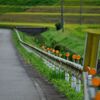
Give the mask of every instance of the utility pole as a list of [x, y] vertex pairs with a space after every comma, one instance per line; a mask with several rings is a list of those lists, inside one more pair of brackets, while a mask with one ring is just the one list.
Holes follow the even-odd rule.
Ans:
[[61, 24], [62, 32], [64, 32], [64, 0], [61, 0]]
[[84, 1], [80, 0], [80, 25], [82, 25], [82, 19], [83, 7], [83, 2]]

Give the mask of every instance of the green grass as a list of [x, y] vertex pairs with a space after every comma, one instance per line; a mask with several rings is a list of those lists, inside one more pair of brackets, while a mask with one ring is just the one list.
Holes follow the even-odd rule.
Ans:
[[83, 31], [76, 29], [72, 28], [74, 29], [66, 29], [64, 33], [63, 33], [60, 31], [56, 31], [52, 29], [46, 32], [42, 33], [42, 36], [46, 39], [45, 42], [46, 40], [46, 45], [51, 46], [52, 46], [52, 42], [55, 41], [56, 41], [57, 44], [54, 46], [59, 45], [61, 45], [65, 47], [70, 49], [78, 54], [80, 54], [82, 57], [84, 50], [85, 37], [85, 33]]
[[[16, 22], [23, 23], [48, 23], [46, 24], [55, 23], [53, 24], [60, 22], [61, 18], [60, 19], [60, 14], [59, 16], [57, 15], [52, 15], [54, 14], [50, 15], [44, 15], [46, 14], [42, 15], [36, 15], [32, 14], [34, 15], [26, 14], [2, 14], [0, 17], [0, 22], [14, 22], [18, 23]], [[91, 16], [87, 15], [89, 16], [83, 16], [83, 21], [82, 19], [83, 24], [100, 24], [99, 16], [100, 18], [99, 14], [98, 16], [93, 16], [89, 15]], [[79, 24], [80, 22], [80, 16], [78, 15], [67, 15], [69, 16], [65, 15], [64, 18], [65, 23], [70, 24]]]
[[0, 26], [3, 27], [12, 27], [21, 26], [34, 27], [55, 27], [54, 24], [50, 23], [52, 24], [48, 23], [50, 24], [46, 23], [29, 23], [25, 22], [27, 23], [23, 22], [0, 22]]
[[[27, 12], [36, 12], [34, 11], [39, 12], [60, 12], [61, 7], [56, 5], [57, 6], [34, 6], [27, 10]], [[81, 8], [84, 10], [82, 11], [86, 13], [87, 11], [88, 13], [95, 12], [93, 13], [99, 12], [100, 6], [85, 6], [85, 5]], [[64, 12], [67, 13], [67, 12], [70, 13], [68, 12], [79, 13], [80, 11], [80, 6], [64, 6]]]
[[[81, 55], [82, 56], [83, 55], [84, 47], [85, 39], [85, 35], [83, 31], [80, 31], [76, 29], [76, 28], [72, 30], [68, 29], [63, 33], [60, 31], [56, 31], [56, 30], [51, 28], [49, 31], [42, 33], [43, 38], [45, 39], [45, 43], [47, 47], [53, 47], [53, 49], [56, 45], [62, 45], [63, 46], [72, 50], [73, 50], [73, 52], [77, 52], [76, 53]], [[21, 32], [20, 31], [21, 38], [26, 42], [30, 44], [36, 45], [40, 48], [39, 45], [40, 47], [41, 43], [37, 45], [37, 43], [35, 42], [35, 38], [27, 35]], [[53, 41], [54, 43], [56, 40], [56, 44], [55, 43], [54, 47], [52, 45]], [[74, 47], [74, 50], [73, 49]]]
[[[0, 22], [0, 27], [12, 27], [21, 26], [34, 27], [46, 27], [55, 28], [55, 25], [52, 23], [29, 23], [21, 22], [23, 23], [19, 22]], [[80, 27], [84, 28], [88, 28], [86, 27], [91, 28], [100, 28], [100, 24], [84, 24]], [[78, 27], [81, 25], [77, 24], [65, 24], [65, 28], [67, 28], [71, 29], [73, 26], [73, 29]]]
[[[47, 12], [49, 13], [41, 12], [21, 12], [15, 13], [17, 12], [10, 12], [12, 13], [7, 13], [5, 14], [10, 14], [11, 16], [14, 15], [39, 15], [52, 16], [57, 16], [61, 15], [60, 11], [59, 13], [51, 13]], [[80, 16], [80, 14], [78, 13], [64, 13], [64, 16], [67, 16], [65, 17], [70, 16]], [[96, 14], [88, 13], [90, 14], [86, 13], [83, 13], [82, 16], [100, 16], [100, 14]]]
[[74, 89], [72, 89], [70, 84], [68, 82], [66, 86], [66, 81], [64, 80], [54, 80], [51, 82], [53, 82], [60, 92], [64, 93], [67, 97], [68, 100], [76, 100], [74, 99], [79, 100], [83, 100], [83, 95], [82, 91], [79, 93], [75, 92]]
[[[35, 6], [21, 6], [24, 7], [30, 7], [34, 9], [35, 8], [39, 8], [37, 9], [43, 8], [45, 9], [48, 8], [46, 9], [51, 8], [55, 8], [55, 7], [59, 9], [60, 8], [62, 7], [59, 5], [37, 5]], [[66, 9], [71, 8], [78, 8], [79, 10], [80, 6], [81, 5], [78, 6], [74, 5], [70, 6], [72, 5], [67, 6], [69, 5], [64, 5], [64, 8], [68, 8]], [[87, 9], [91, 8], [89, 9], [94, 8], [100, 8], [100, 6], [89, 6], [91, 5], [88, 6], [84, 5], [83, 8], [89, 8]], [[5, 4], [4, 6], [6, 6]], [[3, 5], [2, 4], [2, 6], [3, 6]], [[8, 4], [8, 6], [9, 6], [9, 5]], [[20, 7], [20, 6], [19, 5], [19, 7]]]
[[[30, 10], [35, 10], [33, 9], [37, 10], [36, 9], [41, 11], [42, 10], [46, 10], [46, 9], [50, 11], [52, 8], [55, 12], [55, 9], [58, 9], [58, 12], [60, 10], [60, 6], [58, 5], [52, 5], [48, 6], [50, 5], [46, 6], [48, 5], [42, 6], [44, 5], [40, 6], [42, 5], [37, 6], [39, 5], [35, 6], [31, 6], [25, 5], [26, 6], [20, 5], [22, 6], [18, 5], [16, 6], [14, 5], [0, 5], [0, 12], [20, 12]], [[84, 4], [83, 9], [86, 10], [90, 10], [91, 11], [93, 9], [100, 9], [100, 6], [85, 6]], [[66, 6], [65, 4], [64, 8], [65, 12], [67, 9], [74, 9], [72, 10], [76, 9], [80, 9], [80, 6]]]
[[[19, 26], [33, 27], [46, 27], [55, 28], [55, 23], [31, 23], [25, 22], [27, 23], [23, 22], [0, 22], [0, 27], [13, 27], [11, 28]], [[82, 28], [100, 28], [100, 24], [84, 24], [82, 25], [81, 25]], [[74, 29], [78, 27], [80, 27], [80, 26], [79, 24], [65, 24], [64, 27], [70, 29], [74, 28], [72, 29]]]
[[[84, 0], [83, 3], [83, 5], [99, 5], [100, 3], [100, 1], [98, 0], [93, 1], [95, 0]], [[80, 0], [64, 0], [64, 4], [67, 5], [80, 5]]]
[[[15, 31], [12, 35], [13, 35], [13, 40], [16, 47], [20, 54], [24, 59], [25, 62], [29, 64], [32, 64], [34, 67], [38, 72], [39, 73], [46, 78], [52, 83], [53, 83], [53, 84], [56, 88], [60, 92], [66, 96], [68, 100], [77, 100], [75, 99], [80, 100], [82, 100], [83, 96], [83, 90], [80, 91], [82, 92], [77, 93], [73, 88], [72, 90], [70, 83], [67, 83], [64, 79], [64, 71], [62, 72], [59, 71], [58, 74], [56, 70], [53, 70], [45, 65], [43, 62], [43, 60], [32, 53], [27, 52], [22, 46], [21, 46], [16, 34], [15, 35]], [[22, 34], [21, 35], [22, 37]]]
[[[61, 8], [60, 6], [34, 6], [29, 9], [25, 11], [30, 12], [48, 12], [55, 13], [55, 12], [59, 13]], [[82, 8], [83, 13], [100, 13], [100, 7], [98, 6], [85, 6], [85, 4]], [[67, 13], [79, 13], [80, 11], [80, 6], [64, 6], [64, 12]]]
[[[21, 6], [17, 5], [19, 6], [11, 5], [0, 5], [0, 13], [11, 12], [49, 12], [53, 13], [51, 12], [56, 13], [54, 12], [59, 13], [60, 11], [60, 6], [56, 5], [57, 6]], [[100, 6], [85, 6], [84, 4], [83, 8], [83, 12], [85, 13], [89, 12], [88, 13], [94, 12], [92, 13], [99, 13], [100, 12], [99, 8], [100, 10]], [[64, 6], [64, 12], [67, 13], [79, 13], [80, 11], [80, 6]]]
[[[100, 28], [92, 27], [84, 26], [86, 27], [81, 27], [81, 30], [79, 26], [73, 27], [73, 26], [71, 27], [67, 27], [64, 32], [63, 34], [62, 31], [57, 31], [53, 29], [50, 29], [49, 31], [42, 33], [43, 38], [45, 38], [45, 43], [48, 47], [52, 47], [52, 43], [55, 42], [56, 42], [55, 46], [54, 47], [58, 45], [59, 47], [59, 45], [63, 47], [63, 46], [78, 54], [80, 54], [83, 58], [85, 48], [86, 34], [87, 30], [86, 32], [86, 29], [91, 28], [91, 29], [95, 29], [94, 33], [98, 32], [96, 33], [98, 34], [98, 33], [100, 34], [99, 32], [100, 32], [100, 31], [98, 31], [96, 30], [99, 29], [100, 29]], [[99, 59], [100, 57], [100, 52], [99, 54]]]
[[23, 32], [20, 31], [20, 33], [19, 31], [21, 39], [27, 43], [34, 45], [34, 43], [35, 37], [28, 35]]

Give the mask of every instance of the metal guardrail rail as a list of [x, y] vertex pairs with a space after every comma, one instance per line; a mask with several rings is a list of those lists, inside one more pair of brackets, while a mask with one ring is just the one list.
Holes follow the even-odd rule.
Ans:
[[16, 32], [20, 42], [24, 45], [30, 48], [36, 52], [40, 55], [42, 55], [40, 56], [46, 59], [51, 61], [50, 62], [58, 66], [60, 65], [62, 68], [63, 69], [67, 72], [72, 72], [69, 74], [73, 74], [77, 77], [82, 78], [82, 76], [83, 66], [74, 62], [72, 62], [68, 60], [64, 59], [54, 55], [44, 51], [34, 46], [23, 41], [20, 36], [17, 30], [15, 28], [14, 31]]

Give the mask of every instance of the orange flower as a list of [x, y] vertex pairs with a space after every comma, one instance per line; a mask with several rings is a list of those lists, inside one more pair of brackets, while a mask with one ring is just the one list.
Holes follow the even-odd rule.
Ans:
[[69, 57], [70, 55], [69, 51], [67, 54], [66, 52], [66, 57]]
[[93, 100], [100, 100], [100, 92], [99, 90], [96, 94], [95, 99]]
[[73, 54], [72, 58], [75, 60], [76, 58], [76, 54]]
[[50, 48], [50, 51], [52, 51], [52, 48]]
[[48, 47], [47, 50], [50, 50]]
[[55, 53], [55, 51], [56, 50], [52, 49], [52, 52]]
[[90, 68], [89, 73], [91, 75], [95, 75], [96, 73], [96, 69], [94, 68]]
[[59, 50], [54, 51], [57, 53], [55, 54], [59, 54]]
[[95, 86], [100, 86], [100, 78], [99, 77], [96, 77], [92, 78], [91, 82], [92, 80], [92, 85]]
[[77, 55], [76, 58], [78, 60], [80, 60], [81, 56], [79, 55]]

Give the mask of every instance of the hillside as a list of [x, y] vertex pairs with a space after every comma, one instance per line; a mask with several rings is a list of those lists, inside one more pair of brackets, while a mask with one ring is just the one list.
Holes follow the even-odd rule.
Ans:
[[[42, 23], [53, 24], [60, 22], [60, 16], [61, 18], [60, 11], [60, 0], [24, 0], [26, 1], [20, 0], [10, 0], [8, 1], [0, 0], [0, 4], [3, 4], [1, 5], [0, 6], [0, 23], [7, 22], [7, 23], [11, 22], [16, 23], [34, 23], [38, 24]], [[99, 21], [100, 15], [100, 7], [98, 6], [100, 2], [100, 0], [84, 0], [83, 3], [83, 8], [82, 13], [83, 11], [82, 18], [82, 23], [85, 24], [100, 24], [100, 19]], [[79, 24], [80, 22], [80, 0], [64, 0], [64, 16], [65, 24]], [[48, 6], [48, 5], [52, 5], [53, 6]], [[34, 6], [35, 5], [37, 6]]]
[[[4, 6], [4, 8], [3, 10], [3, 6], [1, 7], [2, 9], [0, 9], [2, 13], [1, 12], [0, 18], [0, 22], [8, 22], [25, 23], [43, 23], [54, 24], [60, 22], [60, 15], [61, 17], [60, 10], [60, 6], [31, 6], [33, 7], [25, 6], [16, 6], [18, 7], [10, 6]], [[83, 8], [82, 21], [83, 24], [100, 24], [100, 19], [99, 21], [100, 15], [100, 7], [96, 6], [92, 7], [88, 6], [84, 6]], [[64, 16], [65, 24], [79, 24], [80, 22], [80, 7], [78, 6], [64, 6]]]
[[[24, 5], [28, 6], [39, 5], [59, 5], [60, 4], [60, 0], [0, 0], [0, 4], [3, 5]], [[90, 6], [94, 5], [98, 5], [99, 7], [100, 3], [100, 0], [83, 0], [83, 5], [92, 5]], [[80, 0], [64, 0], [64, 4], [67, 5], [72, 5], [79, 6], [80, 4]]]

